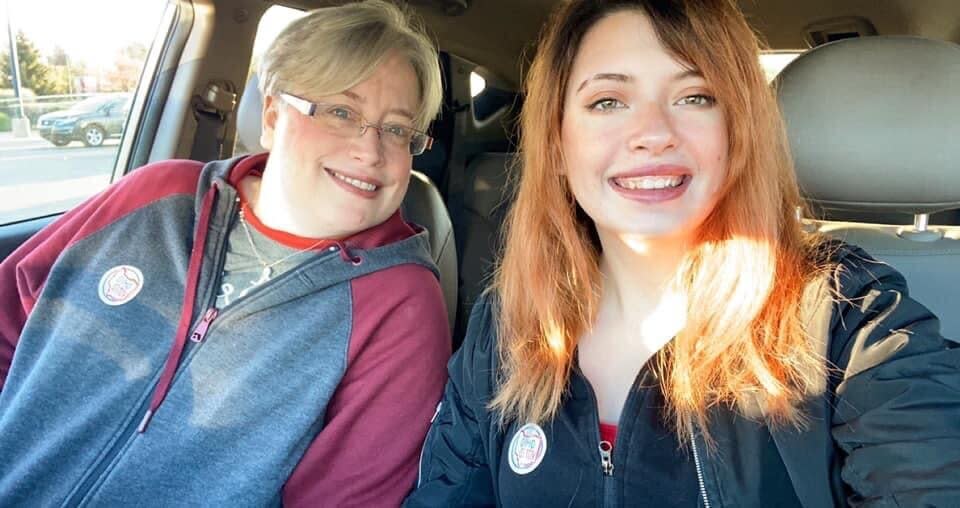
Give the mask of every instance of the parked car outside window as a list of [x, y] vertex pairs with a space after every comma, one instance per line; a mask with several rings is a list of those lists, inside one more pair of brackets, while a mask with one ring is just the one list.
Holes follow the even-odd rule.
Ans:
[[57, 146], [64, 146], [73, 141], [79, 141], [90, 147], [101, 146], [106, 138], [121, 137], [131, 101], [131, 94], [111, 94], [91, 97], [75, 104], [66, 110], [52, 112], [39, 116], [37, 124], [38, 133], [45, 139]]

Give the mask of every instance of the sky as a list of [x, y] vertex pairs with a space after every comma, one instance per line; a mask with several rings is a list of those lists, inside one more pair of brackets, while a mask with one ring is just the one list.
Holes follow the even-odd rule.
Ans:
[[119, 49], [133, 42], [140, 42], [149, 48], [161, 19], [166, 0], [0, 0], [0, 35], [0, 51], [8, 52], [9, 40], [6, 32], [8, 13], [15, 31], [22, 31], [38, 48], [43, 55], [49, 56], [56, 45], [62, 47], [72, 58], [82, 60], [94, 67], [99, 66], [109, 67], [113, 62]]
[[[0, 0], [0, 30], [7, 27], [8, 12], [15, 31], [20, 29], [38, 47], [43, 55], [49, 56], [57, 45], [61, 47], [73, 58], [84, 61], [93, 67], [99, 66], [110, 67], [113, 63], [118, 50], [132, 42], [140, 42], [149, 48], [157, 31], [167, 0]], [[303, 15], [301, 11], [285, 7], [275, 6], [267, 10], [260, 22], [254, 52], [259, 55], [269, 42], [291, 21]], [[8, 51], [9, 41], [5, 30], [0, 33], [0, 52]]]

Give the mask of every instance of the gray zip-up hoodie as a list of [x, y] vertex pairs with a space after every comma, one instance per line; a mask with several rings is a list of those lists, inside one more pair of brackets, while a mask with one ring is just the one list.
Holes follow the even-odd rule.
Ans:
[[445, 380], [443, 369], [450, 345], [442, 296], [423, 230], [418, 232], [396, 215], [381, 225], [331, 245], [318, 256], [264, 284], [218, 314], [213, 305], [231, 223], [236, 218], [234, 182], [265, 165], [266, 154], [203, 165], [190, 161], [169, 161], [139, 169], [46, 228], [0, 264], [0, 384], [0, 506], [260, 506], [269, 504], [370, 505], [396, 504], [414, 479], [418, 449]]

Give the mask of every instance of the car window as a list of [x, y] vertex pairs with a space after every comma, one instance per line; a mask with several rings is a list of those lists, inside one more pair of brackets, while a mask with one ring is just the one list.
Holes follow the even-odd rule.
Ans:
[[[174, 4], [169, 0], [93, 0], [85, 2], [65, 2], [61, 0], [7, 0], [5, 9], [0, 9], [0, 23], [8, 28], [0, 48], [0, 208], [0, 225], [61, 213], [108, 185], [114, 172], [132, 98], [140, 80], [151, 44], [158, 30], [169, 30], [172, 16], [165, 14]], [[16, 56], [11, 58], [12, 38], [16, 40]]]
[[781, 71], [791, 62], [804, 52], [800, 50], [782, 50], [780, 51], [765, 51], [760, 55], [761, 65], [764, 70], [768, 82], [772, 82]]

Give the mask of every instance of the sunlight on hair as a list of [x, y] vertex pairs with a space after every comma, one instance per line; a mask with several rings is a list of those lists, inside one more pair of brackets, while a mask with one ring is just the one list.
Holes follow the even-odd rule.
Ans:
[[774, 282], [772, 277], [775, 272], [776, 260], [775, 248], [768, 240], [750, 237], [735, 236], [722, 242], [723, 259], [716, 265], [709, 289], [724, 299], [725, 306], [729, 311], [718, 315], [714, 325], [720, 329], [727, 330], [742, 329], [743, 324], [753, 321], [757, 317], [773, 287]]
[[562, 329], [554, 320], [549, 320], [544, 327], [544, 335], [548, 346], [553, 353], [559, 356], [565, 355], [566, 351], [564, 336]]

